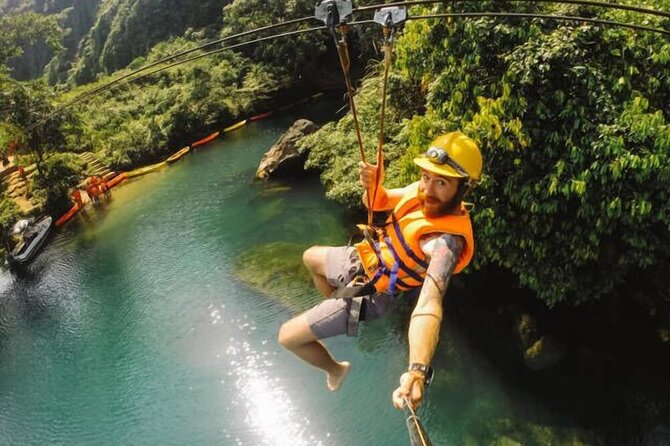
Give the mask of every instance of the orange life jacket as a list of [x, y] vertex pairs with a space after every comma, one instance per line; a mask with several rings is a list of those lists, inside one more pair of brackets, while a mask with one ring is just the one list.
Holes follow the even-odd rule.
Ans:
[[474, 238], [470, 217], [466, 209], [462, 206], [458, 215], [446, 215], [429, 219], [423, 214], [418, 197], [419, 181], [409, 186], [405, 194], [395, 207], [376, 241], [365, 240], [355, 245], [366, 274], [378, 292], [393, 294], [397, 291], [405, 291], [422, 285], [425, 278], [428, 265], [427, 256], [422, 252], [419, 242], [423, 235], [438, 233], [447, 233], [461, 236], [465, 242], [454, 270], [454, 274], [460, 273], [469, 263], [474, 253]]

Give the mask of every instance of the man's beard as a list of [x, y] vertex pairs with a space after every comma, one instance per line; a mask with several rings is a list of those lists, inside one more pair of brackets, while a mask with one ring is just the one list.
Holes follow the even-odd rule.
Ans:
[[429, 218], [434, 218], [443, 216], [451, 213], [454, 207], [453, 200], [447, 202], [443, 202], [433, 197], [427, 197], [423, 191], [418, 191], [418, 199], [422, 210], [425, 216]]

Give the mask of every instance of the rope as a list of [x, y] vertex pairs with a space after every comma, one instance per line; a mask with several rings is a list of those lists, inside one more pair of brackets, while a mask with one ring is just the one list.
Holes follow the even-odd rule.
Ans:
[[[347, 28], [346, 24], [342, 24], [337, 27], [340, 34], [339, 40], [334, 26], [329, 28], [338, 52], [339, 59], [344, 78], [349, 105], [352, 112], [359, 150], [361, 160], [365, 163], [366, 157], [357, 112], [355, 105], [353, 88], [350, 77], [350, 69], [351, 65], [346, 37]], [[372, 225], [373, 221], [373, 213], [372, 206], [374, 201], [369, 194], [366, 196], [367, 206], [367, 215], [368, 225]]]
[[340, 39], [338, 40], [337, 35], [332, 28], [331, 31], [334, 41], [337, 47], [340, 63], [343, 73], [350, 107], [352, 111], [359, 148], [361, 160], [366, 162], [366, 158], [357, 113], [353, 96], [353, 89], [350, 76], [350, 61], [348, 47], [346, 40], [346, 33], [347, 29], [346, 25], [340, 25], [338, 29], [341, 35]]

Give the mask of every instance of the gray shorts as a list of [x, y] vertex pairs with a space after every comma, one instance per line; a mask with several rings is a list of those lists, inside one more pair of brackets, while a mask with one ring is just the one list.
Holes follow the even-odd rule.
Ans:
[[[322, 339], [347, 333], [347, 326], [351, 304], [351, 298], [338, 298], [336, 299], [326, 299], [306, 312], [307, 321], [312, 331], [318, 339]], [[329, 284], [337, 288], [343, 287], [350, 283], [362, 270], [362, 265], [354, 247], [333, 247], [328, 249], [326, 256], [326, 278]], [[381, 317], [389, 307], [394, 297], [388, 294], [376, 293], [364, 298], [362, 320], [372, 320]]]

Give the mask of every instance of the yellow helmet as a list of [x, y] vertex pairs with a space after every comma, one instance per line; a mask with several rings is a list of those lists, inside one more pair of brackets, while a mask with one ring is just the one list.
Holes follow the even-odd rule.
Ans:
[[442, 176], [464, 178], [474, 182], [479, 180], [481, 176], [483, 161], [481, 153], [475, 141], [458, 131], [454, 131], [440, 136], [431, 143], [431, 145], [425, 153], [419, 157], [414, 159], [414, 163], [423, 169]]

